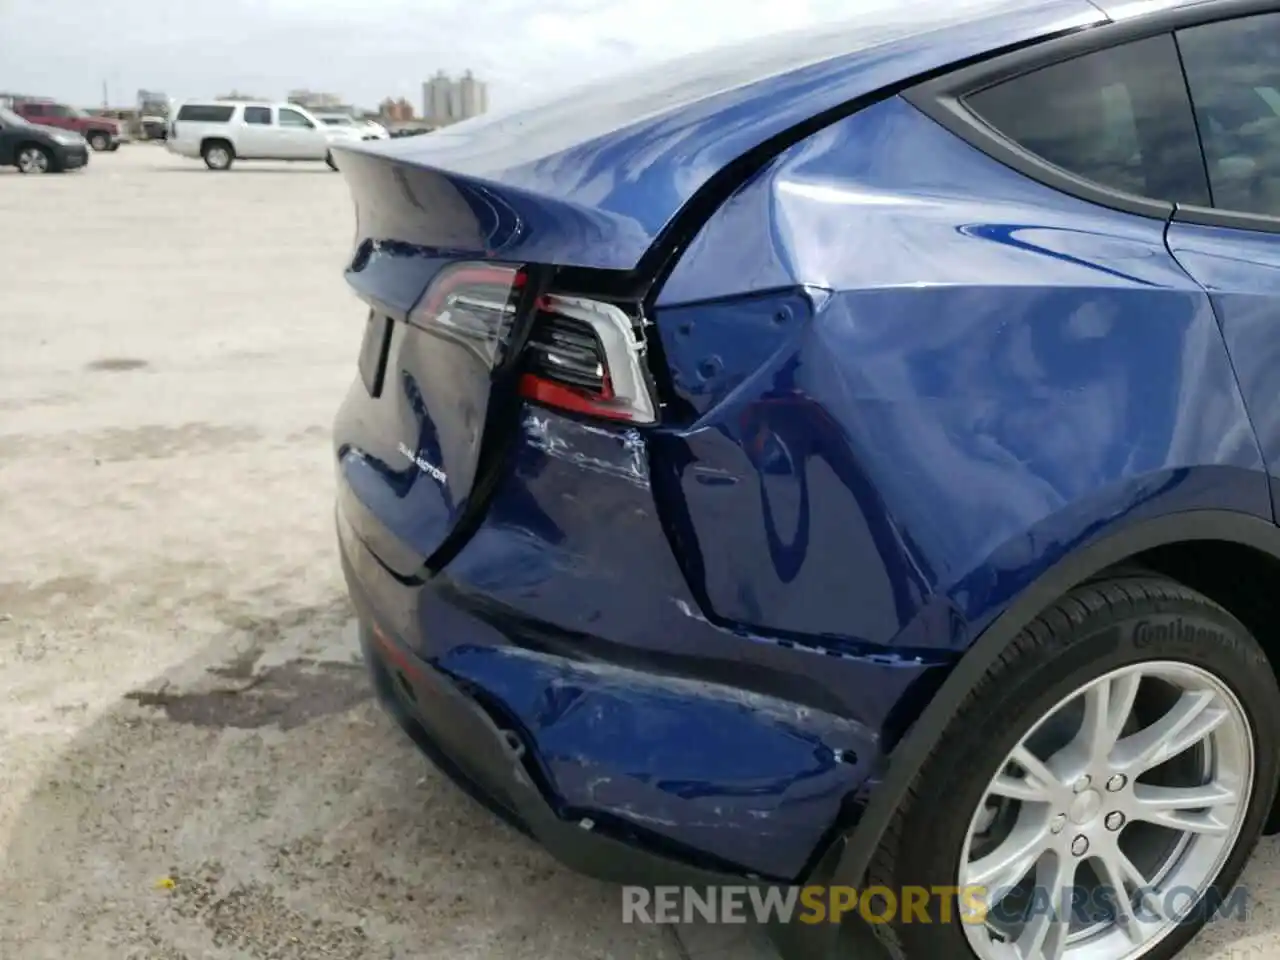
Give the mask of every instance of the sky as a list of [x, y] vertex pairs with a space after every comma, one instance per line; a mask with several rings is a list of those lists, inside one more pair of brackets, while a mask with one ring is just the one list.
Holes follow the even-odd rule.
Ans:
[[847, 17], [852, 0], [214, 0], [0, 0], [0, 91], [50, 97], [82, 106], [101, 106], [104, 82], [112, 106], [132, 106], [139, 89], [158, 90], [176, 98], [214, 96], [234, 91], [280, 100], [297, 88], [338, 93], [354, 105], [373, 108], [386, 96], [406, 97], [421, 111], [421, 82], [439, 70], [456, 75], [468, 68], [489, 84], [490, 107], [503, 109], [619, 71], [702, 48]]

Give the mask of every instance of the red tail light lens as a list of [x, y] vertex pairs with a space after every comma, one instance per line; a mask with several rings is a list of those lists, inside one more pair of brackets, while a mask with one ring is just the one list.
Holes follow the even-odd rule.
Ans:
[[438, 275], [419, 304], [408, 316], [409, 323], [435, 335], [460, 343], [477, 353], [491, 369], [500, 362], [509, 343], [527, 275], [520, 268], [498, 265], [463, 263], [448, 267]]
[[644, 362], [644, 342], [635, 322], [616, 306], [587, 299], [550, 296], [541, 299], [525, 351], [524, 370], [520, 383], [520, 394], [533, 402], [571, 412], [638, 424], [655, 423], [656, 409]]

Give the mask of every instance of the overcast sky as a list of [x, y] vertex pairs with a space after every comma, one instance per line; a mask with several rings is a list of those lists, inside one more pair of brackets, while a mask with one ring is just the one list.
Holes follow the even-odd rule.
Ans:
[[421, 82], [440, 68], [455, 74], [469, 67], [490, 83], [490, 107], [504, 107], [654, 59], [719, 43], [847, 16], [851, 5], [863, 0], [125, 0], [0, 0], [0, 91], [49, 96], [86, 106], [99, 105], [105, 80], [113, 105], [131, 105], [139, 88], [163, 91], [173, 97], [212, 96], [237, 91], [280, 99], [294, 87], [340, 93], [359, 106], [374, 107], [385, 96], [406, 96], [421, 110]]

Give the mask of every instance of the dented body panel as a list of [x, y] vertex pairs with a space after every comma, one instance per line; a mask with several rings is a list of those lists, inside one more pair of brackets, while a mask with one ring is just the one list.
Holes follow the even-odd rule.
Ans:
[[[912, 7], [859, 40], [828, 33], [823, 47], [774, 49], [774, 64], [714, 60], [688, 85], [677, 72], [624, 100], [618, 116], [575, 101], [344, 155], [339, 161], [357, 203], [360, 236], [346, 279], [372, 309], [405, 326], [443, 266], [460, 260], [527, 265], [549, 285], [529, 306], [577, 296], [633, 321], [641, 339], [622, 352], [654, 378], [656, 422], [616, 422], [506, 389], [518, 371], [495, 361], [453, 392], [440, 388], [455, 371], [392, 348], [383, 396], [357, 381], [334, 427], [341, 557], [380, 696], [425, 751], [577, 867], [579, 843], [742, 876], [805, 878], [836, 836], [854, 831], [879, 784], [892, 779], [895, 747], [987, 626], [1064, 558], [1151, 519], [1205, 509], [1272, 523], [1271, 495], [1260, 449], [1208, 297], [1168, 254], [1164, 222], [1098, 207], [1035, 183], [974, 149], [886, 88], [946, 64], [1100, 21], [1097, 7], [1073, 0], [1019, 3], [978, 0], [921, 17]], [[453, 497], [454, 467], [430, 445], [443, 422], [475, 472]], [[634, 276], [655, 254], [680, 253], [666, 270]]]
[[710, 616], [748, 629], [839, 636], [853, 643], [961, 650], [1018, 591], [1076, 546], [1141, 517], [1213, 506], [1271, 519], [1268, 486], [1260, 450], [1208, 297], [1164, 248], [1164, 222], [1096, 207], [1025, 178], [953, 136], [902, 99], [893, 98], [845, 119], [788, 151], [721, 209], [692, 244], [660, 296], [656, 325], [692, 422], [663, 440], [688, 464], [680, 481], [689, 520], [681, 542], [696, 544]]
[[405, 584], [365, 547], [340, 510], [349, 583], [381, 625], [426, 670], [436, 670], [460, 683], [526, 743], [555, 807], [568, 819], [586, 818], [644, 835], [650, 844], [682, 851], [687, 860], [788, 880], [799, 873], [841, 810], [878, 769], [882, 731], [894, 728], [897, 705], [928, 687], [947, 659], [853, 648], [838, 653], [715, 626], [704, 617], [671, 552], [651, 491], [651, 471], [635, 430], [597, 427], [530, 407], [523, 412], [523, 447], [510, 477], [496, 492], [484, 523], [447, 569], [427, 585]]

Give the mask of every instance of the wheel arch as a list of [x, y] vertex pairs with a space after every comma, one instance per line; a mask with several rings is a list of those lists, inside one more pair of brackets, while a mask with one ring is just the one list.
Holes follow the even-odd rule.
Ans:
[[[990, 623], [956, 665], [896, 747], [882, 780], [871, 794], [854, 830], [834, 843], [814, 871], [815, 881], [859, 888], [893, 814], [945, 728], [979, 680], [1018, 633], [1052, 602], [1074, 587], [1125, 565], [1140, 565], [1196, 589], [1226, 608], [1252, 630], [1266, 628], [1257, 637], [1280, 675], [1280, 630], [1267, 624], [1258, 595], [1259, 585], [1280, 586], [1280, 528], [1268, 520], [1235, 511], [1192, 510], [1136, 521], [1064, 557], [1024, 590]], [[1268, 833], [1280, 831], [1280, 809], [1273, 809], [1266, 828]]]
[[200, 154], [203, 155], [210, 145], [217, 144], [225, 145], [230, 150], [233, 157], [238, 156], [234, 142], [229, 137], [219, 134], [203, 136], [200, 141], [199, 148]]

